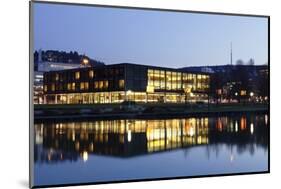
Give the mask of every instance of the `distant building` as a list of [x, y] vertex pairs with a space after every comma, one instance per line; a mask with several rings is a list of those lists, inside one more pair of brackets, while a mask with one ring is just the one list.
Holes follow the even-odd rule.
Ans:
[[206, 73], [211, 73], [211, 86], [210, 95], [215, 99], [220, 99], [220, 101], [230, 102], [243, 100], [244, 101], [266, 102], [268, 100], [269, 86], [268, 80], [269, 74], [268, 75], [269, 70], [268, 65], [254, 65], [252, 58], [247, 65], [230, 65], [208, 66], [200, 66], [180, 68], [184, 71], [194, 71]]

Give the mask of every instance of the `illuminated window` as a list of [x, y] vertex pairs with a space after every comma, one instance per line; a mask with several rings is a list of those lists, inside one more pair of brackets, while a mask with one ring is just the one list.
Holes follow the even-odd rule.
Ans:
[[154, 75], [153, 80], [154, 84], [153, 85], [155, 89], [159, 89], [160, 87], [160, 71], [158, 70], [154, 70], [154, 74], [153, 77]]
[[51, 84], [51, 91], [55, 91], [55, 84]]
[[80, 90], [84, 90], [85, 88], [84, 82], [81, 82], [80, 85]]
[[181, 74], [179, 71], [177, 74], [177, 89], [181, 89], [182, 82], [181, 79]]
[[57, 72], [55, 75], [55, 80], [58, 81], [59, 79], [59, 74]]
[[148, 86], [153, 86], [153, 70], [152, 69], [148, 69], [148, 76], [147, 74], [148, 82]]
[[99, 81], [99, 89], [102, 89], [103, 87], [103, 81]]
[[68, 83], [67, 86], [67, 90], [71, 91], [70, 90], [72, 89], [71, 84], [72, 83]]
[[247, 94], [246, 91], [247, 90], [241, 90], [240, 93], [241, 96], [245, 96]]
[[44, 91], [47, 92], [47, 85], [44, 85]]
[[165, 71], [161, 71], [160, 74], [160, 87], [161, 89], [165, 89]]
[[89, 82], [85, 82], [84, 86], [85, 84], [85, 89], [88, 90], [89, 88]]
[[172, 72], [172, 88], [170, 89], [174, 90], [177, 89], [177, 73], [176, 72]]
[[97, 89], [99, 88], [99, 83], [100, 82], [96, 81], [94, 83], [94, 88]]
[[72, 90], [75, 90], [75, 83], [73, 81], [72, 86]]
[[91, 70], [89, 72], [89, 77], [92, 78], [94, 77], [94, 72], [95, 71]]
[[171, 90], [172, 86], [172, 80], [171, 73], [172, 72], [168, 71], [166, 73], [166, 88], [167, 90]]
[[75, 72], [75, 79], [78, 79], [76, 80], [80, 79], [80, 72]]
[[124, 80], [119, 80], [119, 88], [124, 88]]

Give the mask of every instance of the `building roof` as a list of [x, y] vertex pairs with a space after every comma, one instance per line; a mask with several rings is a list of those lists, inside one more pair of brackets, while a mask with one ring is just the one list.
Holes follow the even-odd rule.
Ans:
[[[165, 70], [181, 72], [188, 73], [201, 74], [210, 75], [210, 73], [207, 73], [199, 71], [188, 71], [184, 70], [181, 68], [172, 68], [156, 66], [147, 65], [143, 64], [129, 63], [124, 62], [124, 63], [109, 64], [95, 67], [84, 67], [71, 69], [67, 69], [67, 72], [68, 71], [72, 70], [73, 71], [79, 70], [96, 69], [101, 69], [105, 67], [110, 67], [123, 66], [121, 65], [127, 66], [125, 65], [132, 66], [140, 66], [155, 69], [165, 69]], [[66, 71], [66, 70], [58, 70], [61, 71]], [[56, 70], [55, 72], [57, 72]]]

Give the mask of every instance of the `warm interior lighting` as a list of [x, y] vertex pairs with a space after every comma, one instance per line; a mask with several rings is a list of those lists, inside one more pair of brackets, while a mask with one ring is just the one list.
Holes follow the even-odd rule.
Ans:
[[124, 88], [124, 80], [119, 80], [118, 84], [119, 86], [119, 88]]
[[89, 77], [92, 78], [94, 77], [94, 72], [95, 71], [91, 70], [89, 72]]
[[247, 94], [246, 90], [241, 90], [240, 92], [241, 96], [245, 96]]
[[89, 64], [89, 60], [86, 58], [84, 58], [82, 62], [84, 65], [88, 65]]
[[80, 79], [80, 72], [75, 72], [75, 79]]
[[154, 88], [155, 87], [151, 86], [148, 85], [146, 89], [146, 92], [150, 93], [154, 93]]

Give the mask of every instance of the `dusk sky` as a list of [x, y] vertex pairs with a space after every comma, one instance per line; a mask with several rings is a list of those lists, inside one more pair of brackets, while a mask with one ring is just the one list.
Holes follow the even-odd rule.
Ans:
[[121, 63], [125, 62], [168, 67], [177, 68], [189, 66], [210, 65], [221, 65], [230, 63], [230, 44], [232, 41], [233, 49], [233, 61], [240, 59], [247, 61], [251, 58], [255, 59], [255, 64], [266, 64], [268, 57], [268, 29], [267, 18], [217, 15], [158, 11], [92, 7], [68, 5], [34, 3], [34, 49], [68, 51], [76, 51], [79, 53], [104, 62], [108, 64]]

